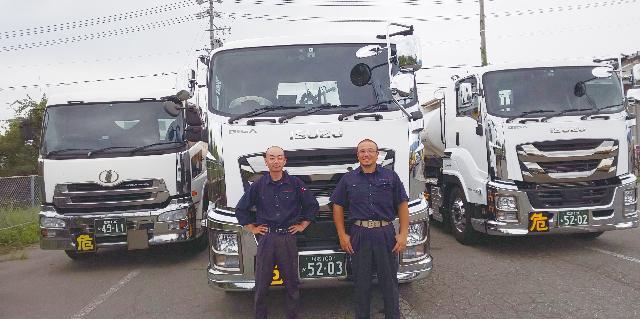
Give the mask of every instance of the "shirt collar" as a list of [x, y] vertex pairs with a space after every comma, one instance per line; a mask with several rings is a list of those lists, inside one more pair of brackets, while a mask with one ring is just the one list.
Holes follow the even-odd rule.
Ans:
[[267, 172], [265, 173], [267, 178], [268, 183], [272, 184], [276, 184], [280, 183], [284, 184], [288, 184], [291, 182], [289, 181], [290, 175], [286, 172], [288, 171], [283, 171], [283, 175], [281, 179], [278, 181], [273, 181], [270, 174]]
[[[355, 170], [357, 172], [355, 173], [362, 174], [366, 174], [363, 171], [361, 166], [357, 166], [359, 167]], [[374, 174], [378, 173], [380, 170], [380, 165], [378, 164], [376, 164], [375, 169], [373, 173]]]

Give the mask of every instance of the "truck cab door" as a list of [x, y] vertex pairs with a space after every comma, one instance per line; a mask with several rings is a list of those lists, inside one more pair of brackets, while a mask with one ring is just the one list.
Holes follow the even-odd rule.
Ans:
[[204, 188], [207, 179], [206, 168], [206, 151], [207, 153], [206, 143], [200, 141], [195, 143], [189, 142], [188, 156], [190, 160], [191, 190], [192, 200], [196, 207], [196, 215], [197, 227], [200, 227], [200, 222], [206, 214], [203, 210], [203, 200], [205, 199]]
[[478, 82], [476, 76], [471, 76], [458, 81], [455, 86], [455, 112], [451, 107], [447, 109], [448, 117], [446, 140], [447, 151], [451, 154], [449, 169], [459, 178], [468, 201], [472, 203], [482, 204], [486, 203], [486, 183], [488, 179], [488, 166], [487, 151], [483, 121], [480, 108]]

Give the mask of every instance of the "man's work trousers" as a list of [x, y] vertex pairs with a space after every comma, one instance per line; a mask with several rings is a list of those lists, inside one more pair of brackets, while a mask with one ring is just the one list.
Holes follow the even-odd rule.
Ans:
[[288, 319], [292, 319], [297, 318], [299, 299], [298, 257], [296, 241], [295, 235], [274, 233], [268, 233], [258, 237], [258, 245], [256, 258], [255, 281], [255, 318], [260, 319], [267, 318], [267, 310], [266, 299], [269, 288], [273, 278], [273, 271], [276, 264], [282, 278], [283, 278], [286, 291], [286, 302], [285, 307]]
[[351, 257], [355, 288], [356, 318], [361, 319], [370, 318], [372, 275], [375, 271], [383, 297], [386, 319], [399, 319], [400, 317], [397, 273], [398, 269], [398, 255], [392, 251], [396, 243], [394, 226], [390, 225], [376, 228], [366, 228], [354, 225], [351, 229], [351, 242], [354, 253]]

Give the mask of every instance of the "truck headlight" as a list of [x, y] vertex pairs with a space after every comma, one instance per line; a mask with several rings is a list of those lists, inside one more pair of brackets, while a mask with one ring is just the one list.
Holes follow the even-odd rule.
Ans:
[[44, 228], [64, 228], [66, 225], [65, 221], [61, 219], [57, 218], [49, 217], [41, 217], [40, 220], [40, 226]]
[[238, 239], [238, 235], [235, 233], [217, 233], [213, 247], [216, 253], [233, 254], [238, 254], [239, 250]]
[[185, 210], [177, 210], [175, 211], [171, 211], [163, 213], [158, 216], [158, 221], [161, 222], [175, 221], [182, 220], [187, 218], [187, 211]]
[[241, 267], [241, 257], [239, 253], [240, 249], [239, 244], [239, 234], [232, 232], [227, 232], [211, 231], [209, 236], [211, 244], [210, 261], [214, 266], [221, 268], [225, 268], [226, 270], [239, 271]]
[[425, 239], [424, 232], [425, 228], [423, 222], [412, 224], [409, 225], [407, 242], [407, 246], [414, 246], [423, 243]]
[[495, 198], [495, 202], [497, 210], [506, 211], [517, 211], [517, 201], [516, 197], [512, 196], [497, 195]]
[[624, 205], [634, 205], [636, 202], [636, 190], [635, 188], [633, 189], [628, 189], [624, 191]]

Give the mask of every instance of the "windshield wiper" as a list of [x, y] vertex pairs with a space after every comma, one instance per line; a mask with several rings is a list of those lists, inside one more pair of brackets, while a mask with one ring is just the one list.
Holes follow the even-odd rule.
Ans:
[[49, 156], [67, 152], [76, 151], [86, 151], [91, 149], [85, 148], [67, 148], [65, 149], [61, 149], [47, 152], [45, 155], [46, 158], [50, 157]]
[[115, 149], [129, 148], [133, 148], [136, 146], [113, 146], [111, 147], [107, 147], [99, 149], [89, 151], [87, 154], [87, 157], [91, 157], [93, 155], [107, 151]]
[[510, 123], [511, 122], [515, 119], [522, 117], [526, 115], [542, 113], [547, 113], [556, 112], [553, 110], [538, 109], [536, 110], [526, 111], [514, 116], [509, 117], [506, 121], [506, 123]]
[[623, 103], [620, 103], [616, 104], [603, 107], [597, 108], [588, 113], [584, 115], [579, 119], [584, 120], [588, 118], [593, 115], [597, 114], [604, 110], [616, 107], [623, 105]]
[[245, 113], [239, 114], [230, 118], [228, 121], [229, 124], [233, 124], [236, 121], [243, 118], [260, 115], [271, 111], [287, 109], [296, 109], [305, 108], [302, 106], [281, 106], [283, 105], [276, 106], [270, 105], [272, 106], [267, 106], [259, 108], [256, 109]]
[[343, 113], [338, 117], [338, 120], [341, 121], [345, 119], [345, 118], [355, 114], [363, 112], [368, 111], [383, 104], [388, 104], [394, 102], [393, 100], [386, 100], [388, 101], [384, 101], [369, 105], [367, 105], [358, 109], [351, 111]]
[[323, 104], [307, 109], [306, 109], [300, 112], [288, 114], [283, 116], [278, 119], [278, 123], [283, 123], [288, 120], [295, 117], [299, 116], [312, 114], [318, 112], [322, 110], [335, 108], [342, 107], [346, 108], [359, 106], [360, 105], [350, 104], [340, 104], [336, 105], [328, 103], [324, 104]]
[[180, 144], [175, 147], [182, 146], [187, 142], [181, 141], [175, 141], [173, 142], [162, 142], [150, 144], [138, 147], [130, 151], [131, 154], [133, 154], [139, 151], [149, 148], [157, 146], [163, 145]]
[[584, 111], [588, 111], [592, 109], [590, 108], [570, 108], [554, 114], [552, 114], [541, 119], [542, 122], [546, 122], [549, 119], [563, 115], [568, 113], [575, 112]]

